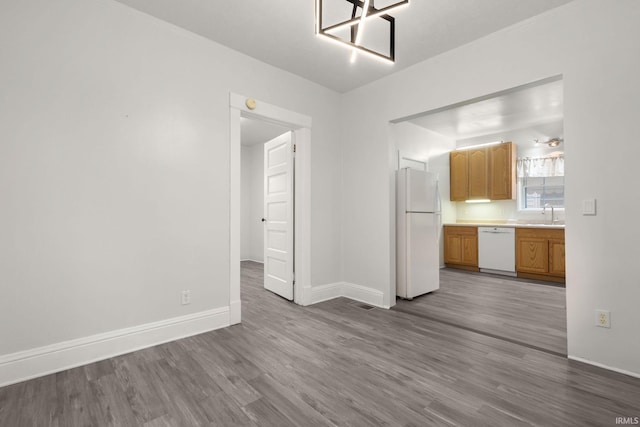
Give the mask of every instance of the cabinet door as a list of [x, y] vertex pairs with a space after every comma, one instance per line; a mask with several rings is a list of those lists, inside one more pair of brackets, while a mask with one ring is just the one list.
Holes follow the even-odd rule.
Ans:
[[489, 147], [489, 191], [491, 200], [506, 200], [515, 198], [515, 148], [511, 142], [496, 145]]
[[453, 234], [449, 234], [445, 233], [445, 240], [444, 245], [445, 249], [444, 258], [445, 263], [459, 264], [462, 263], [462, 241], [461, 236]]
[[473, 266], [478, 266], [478, 241], [477, 236], [461, 236], [462, 254], [462, 259], [461, 264]]
[[519, 237], [516, 242], [516, 265], [517, 271], [536, 273], [548, 273], [549, 255], [549, 250], [548, 239], [544, 238], [528, 237]]
[[468, 193], [469, 199], [489, 199], [488, 182], [488, 150], [484, 147], [483, 149], [469, 150], [468, 159], [469, 190]]
[[468, 151], [452, 151], [450, 154], [450, 201], [462, 201], [467, 200], [468, 196]]
[[551, 239], [549, 242], [549, 273], [555, 275], [563, 277], [565, 276], [565, 244], [564, 240], [555, 239]]

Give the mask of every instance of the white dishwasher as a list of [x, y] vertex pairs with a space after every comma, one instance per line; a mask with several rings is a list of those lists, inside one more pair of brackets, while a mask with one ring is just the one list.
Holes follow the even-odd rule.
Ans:
[[515, 270], [515, 229], [512, 227], [478, 227], [478, 235], [479, 265], [480, 271], [484, 272], [514, 276], [516, 275]]

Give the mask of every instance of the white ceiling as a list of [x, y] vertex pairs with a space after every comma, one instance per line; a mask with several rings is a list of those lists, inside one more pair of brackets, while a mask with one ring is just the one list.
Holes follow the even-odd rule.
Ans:
[[[572, 0], [412, 0], [409, 7], [392, 14], [396, 19], [396, 63], [391, 65], [360, 56], [354, 64], [349, 61], [350, 54], [348, 50], [319, 38], [314, 33], [315, 0], [283, 0], [116, 0], [139, 10], [186, 29], [265, 62], [340, 92], [348, 91], [439, 54], [566, 3]], [[380, 7], [389, 4], [391, 0], [378, 0], [375, 6]]]
[[561, 137], [563, 129], [563, 84], [561, 80], [557, 80], [537, 85], [514, 89], [497, 95], [442, 109], [413, 118], [410, 122], [427, 129], [458, 141], [467, 140], [489, 135], [494, 136], [500, 141], [500, 134], [512, 131], [526, 129], [531, 131], [531, 139], [538, 138], [542, 140], [546, 137]]
[[246, 146], [252, 146], [258, 144], [262, 144], [290, 130], [285, 127], [259, 120], [250, 119], [242, 117], [241, 120], [241, 145]]

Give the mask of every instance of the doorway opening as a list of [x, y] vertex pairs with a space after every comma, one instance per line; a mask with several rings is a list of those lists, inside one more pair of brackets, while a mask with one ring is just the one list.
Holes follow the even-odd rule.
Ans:
[[[395, 308], [438, 321], [559, 355], [567, 355], [564, 232], [564, 177], [563, 86], [562, 75], [549, 78], [456, 104], [391, 121], [391, 150], [397, 157], [390, 162], [397, 169], [408, 160], [425, 162], [427, 171], [438, 175], [443, 225], [440, 230], [440, 289], [410, 301], [399, 299]], [[398, 235], [391, 239], [395, 246]], [[397, 200], [394, 192], [390, 200]]]
[[258, 120], [241, 117], [241, 261], [257, 262], [263, 264], [263, 284], [264, 288], [288, 300], [293, 300], [295, 280], [294, 236], [295, 214], [294, 206], [295, 172], [295, 144], [291, 131], [284, 127]]
[[[310, 143], [311, 119], [307, 116], [235, 94], [230, 94], [230, 211], [229, 262], [230, 284], [229, 292], [230, 324], [241, 323], [240, 271], [241, 260], [245, 259], [265, 263], [265, 288], [303, 306], [309, 293], [310, 223]], [[295, 168], [293, 159], [295, 149]]]

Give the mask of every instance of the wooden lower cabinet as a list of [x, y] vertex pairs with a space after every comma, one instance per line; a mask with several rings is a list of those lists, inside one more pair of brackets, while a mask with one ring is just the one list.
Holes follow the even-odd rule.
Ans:
[[478, 266], [478, 242], [477, 227], [457, 226], [444, 226], [444, 259], [445, 263], [448, 267], [466, 269], [466, 270], [479, 271]]
[[539, 273], [544, 274], [549, 272], [549, 246], [548, 239], [536, 237], [527, 237], [518, 238], [516, 242], [517, 262], [517, 271], [522, 272]]
[[538, 279], [565, 283], [565, 255], [564, 230], [560, 229], [528, 228], [516, 228], [516, 268], [518, 277]]
[[560, 239], [549, 239], [549, 270], [550, 274], [557, 275], [565, 278], [565, 243], [564, 238]]

